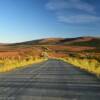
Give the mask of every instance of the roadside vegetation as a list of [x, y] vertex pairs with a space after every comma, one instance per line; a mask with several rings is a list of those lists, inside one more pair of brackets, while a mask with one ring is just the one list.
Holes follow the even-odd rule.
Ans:
[[95, 53], [95, 55], [89, 54], [86, 53], [86, 54], [81, 55], [83, 54], [70, 54], [66, 57], [60, 58], [62, 60], [71, 64], [72, 64], [81, 69], [89, 72], [94, 74], [99, 77], [100, 77], [100, 54], [96, 55]]
[[42, 53], [43, 51], [37, 48], [28, 48], [30, 49], [25, 48], [25, 49], [13, 51], [9, 50], [11, 51], [4, 51], [0, 52], [0, 72], [7, 72], [13, 70], [17, 68], [28, 67], [27, 65], [38, 63], [42, 62], [47, 60], [47, 59]]
[[0, 60], [0, 72], [5, 72], [13, 70], [17, 68], [21, 68], [26, 66], [27, 65], [38, 63], [42, 62], [48, 59], [43, 58], [39, 58], [29, 57], [22, 60], [18, 59], [11, 59], [7, 58], [4, 60]]
[[36, 63], [42, 62], [48, 59], [48, 58], [52, 59], [50, 58], [56, 59], [60, 59], [64, 61], [72, 64], [81, 69], [85, 70], [89, 72], [98, 75], [96, 76], [100, 76], [100, 38], [88, 37], [80, 37], [76, 38], [67, 39], [59, 38], [50, 38], [37, 40], [33, 41], [29, 41], [20, 43], [10, 44], [4, 45], [0, 45], [0, 72], [5, 72], [13, 70], [17, 68], [24, 67], [27, 65], [31, 64]]
[[50, 58], [53, 58], [62, 60], [76, 66], [77, 67], [90, 73], [92, 73], [99, 77], [100, 77], [100, 50], [98, 46], [98, 48], [90, 49], [94, 47], [87, 48], [83, 46], [82, 48], [78, 46], [69, 46], [71, 47], [67, 46], [61, 46], [59, 47], [55, 46], [51, 46], [53, 47], [48, 47], [49, 49], [49, 54]]

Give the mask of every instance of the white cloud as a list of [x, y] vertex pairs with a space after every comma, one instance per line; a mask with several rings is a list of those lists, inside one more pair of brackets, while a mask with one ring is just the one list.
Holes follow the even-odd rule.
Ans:
[[58, 16], [58, 20], [61, 22], [68, 23], [88, 23], [100, 21], [100, 17], [95, 16], [91, 15], [77, 15], [73, 16]]
[[90, 4], [86, 3], [88, 2], [84, 2], [81, 0], [50, 0], [46, 5], [46, 7], [50, 10], [58, 10], [71, 9], [83, 10], [84, 11], [92, 13], [91, 12], [93, 13], [95, 11], [95, 7]]
[[[79, 23], [77, 24], [82, 23], [87, 23], [100, 21], [100, 17], [96, 16], [96, 8], [92, 5], [91, 4], [86, 2], [83, 0], [48, 0], [50, 1], [46, 4], [46, 8], [49, 10], [54, 11], [58, 20], [58, 21], [66, 23]], [[81, 11], [80, 13], [78, 12], [77, 14], [77, 11]], [[75, 13], [74, 11], [75, 9]]]
[[65, 9], [68, 5], [66, 7], [66, 2], [64, 0], [60, 1], [62, 0], [49, 0], [51, 1], [46, 4], [47, 9], [52, 10], [56, 10]]

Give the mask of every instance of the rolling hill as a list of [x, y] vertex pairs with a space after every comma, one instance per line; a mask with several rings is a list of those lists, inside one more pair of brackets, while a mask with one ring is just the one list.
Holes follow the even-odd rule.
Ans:
[[29, 41], [18, 43], [4, 43], [6, 44], [1, 43], [0, 46], [0, 65], [3, 65], [3, 67], [0, 67], [0, 72], [3, 72], [8, 71], [14, 69], [18, 66], [23, 66], [29, 64], [31, 64], [35, 62], [38, 62], [46, 60], [48, 58], [66, 58], [71, 58], [75, 57], [75, 59], [82, 59], [80, 58], [89, 59], [96, 59], [94, 60], [99, 61], [100, 55], [100, 38], [92, 37], [79, 37], [75, 38], [48, 38], [36, 40]]
[[[97, 46], [99, 42], [100, 44], [100, 38], [92, 37], [79, 37], [75, 38], [48, 38], [35, 40], [18, 43], [6, 44], [4, 44], [4, 45], [11, 46], [15, 45], [13, 46], [24, 45], [61, 45], [70, 44], [73, 45], [71, 44], [76, 45], [83, 46], [81, 45], [90, 46], [95, 46], [95, 43]], [[0, 46], [3, 46], [3, 42], [2, 44], [1, 42]], [[88, 44], [85, 44], [86, 43]]]
[[43, 49], [43, 47], [47, 46], [47, 47], [49, 46], [54, 47], [58, 49], [60, 49], [57, 47], [61, 46], [60, 47], [65, 50], [65, 47], [69, 52], [70, 50], [73, 51], [75, 50], [76, 51], [78, 50], [79, 52], [79, 48], [81, 51], [82, 47], [84, 51], [86, 49], [88, 52], [90, 48], [90, 51], [96, 50], [95, 51], [97, 50], [98, 52], [100, 48], [100, 38], [92, 37], [78, 37], [76, 38], [48, 38], [36, 40], [29, 41], [18, 43], [5, 44], [1, 43], [0, 46], [0, 51], [12, 51], [27, 48], [25, 49], [29, 48], [33, 48], [32, 47], [36, 48]]

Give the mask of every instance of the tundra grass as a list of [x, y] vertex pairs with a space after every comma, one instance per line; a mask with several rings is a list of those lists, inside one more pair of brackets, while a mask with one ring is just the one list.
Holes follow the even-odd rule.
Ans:
[[14, 70], [14, 69], [19, 68], [25, 67], [27, 65], [39, 63], [47, 60], [48, 59], [42, 58], [38, 59], [34, 59], [36, 60], [30, 59], [27, 61], [26, 59], [22, 60], [13, 60], [15, 59], [11, 60], [8, 59], [1, 61], [0, 62], [2, 65], [0, 67], [0, 72], [2, 73]]

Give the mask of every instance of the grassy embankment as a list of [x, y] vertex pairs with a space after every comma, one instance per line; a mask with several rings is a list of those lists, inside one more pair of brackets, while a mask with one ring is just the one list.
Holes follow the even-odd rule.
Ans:
[[77, 46], [83, 47], [81, 46], [95, 47], [95, 49], [93, 50], [85, 50], [84, 53], [79, 52], [81, 53], [72, 54], [65, 58], [64, 57], [64, 61], [66, 61], [80, 68], [85, 70], [98, 76], [100, 76], [100, 39], [95, 39], [97, 40], [87, 41], [89, 42], [84, 42], [72, 43], [72, 45]]
[[48, 60], [44, 58], [35, 58], [35, 59], [31, 57], [30, 58], [29, 60], [25, 59], [21, 60], [16, 59], [10, 60], [11, 59], [0, 60], [0, 72], [5, 72], [13, 70], [17, 68], [27, 67], [24, 65], [28, 65], [42, 62]]
[[[85, 43], [83, 42], [79, 44], [81, 45], [79, 46], [76, 45], [80, 45], [78, 44], [80, 43], [76, 44], [74, 42], [74, 46], [75, 44], [76, 46], [77, 47], [69, 46], [70, 47], [66, 46], [65, 47], [63, 46], [58, 46], [60, 47], [55, 46], [49, 47], [47, 48], [51, 49], [51, 55], [49, 54], [50, 56], [56, 58], [56, 59], [60, 59], [66, 62], [70, 63], [83, 70], [85, 70], [98, 76], [100, 76], [100, 51], [99, 44], [94, 43], [95, 42], [91, 43], [92, 42], [88, 43], [87, 42]], [[94, 45], [95, 44], [96, 47], [93, 47]], [[54, 52], [56, 53], [53, 53]]]
[[89, 54], [91, 55], [85, 55], [84, 53], [84, 56], [80, 55], [72, 54], [66, 57], [62, 58], [59, 58], [64, 61], [74, 65], [79, 68], [85, 70], [98, 76], [99, 78], [100, 74], [100, 56], [93, 55]]
[[42, 62], [47, 60], [48, 59], [43, 56], [45, 55], [42, 55], [42, 51], [43, 52], [41, 49], [37, 48], [28, 48], [30, 49], [24, 48], [26, 49], [22, 49], [16, 50], [18, 49], [7, 51], [1, 51], [0, 54], [0, 72], [5, 72], [13, 70], [17, 68], [28, 67], [25, 65], [28, 65]]

